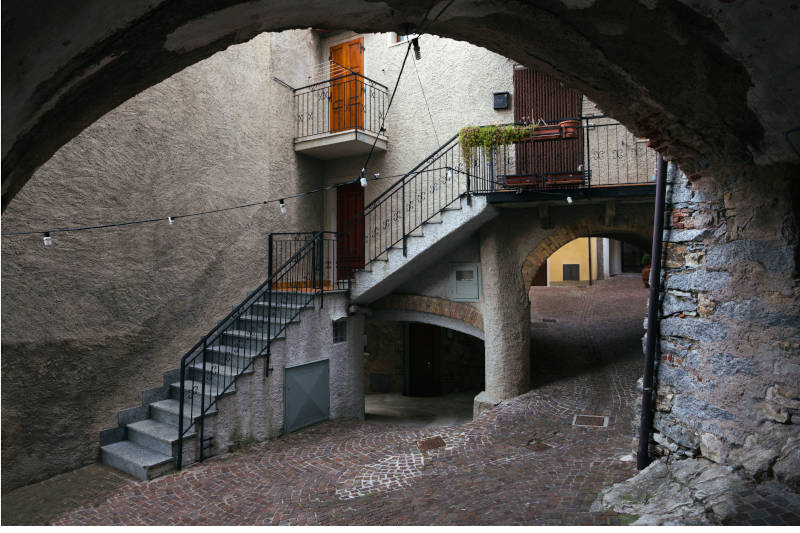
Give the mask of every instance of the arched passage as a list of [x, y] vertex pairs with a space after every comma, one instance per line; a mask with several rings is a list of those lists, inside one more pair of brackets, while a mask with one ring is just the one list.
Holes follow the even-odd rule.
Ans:
[[180, 2], [142, 3], [111, 10], [100, 0], [81, 2], [79, 10], [69, 3], [42, 0], [5, 6], [3, 18], [3, 209], [51, 154], [99, 117], [146, 88], [232, 44], [244, 42], [261, 32], [306, 27], [368, 31], [410, 31], [416, 29], [481, 45], [525, 65], [542, 69], [581, 91], [639, 135], [650, 137], [657, 149], [671, 153], [688, 173], [712, 168], [718, 171], [755, 161], [761, 164], [792, 161], [793, 153], [780, 136], [795, 125], [791, 121], [796, 114], [785, 108], [798, 77], [793, 54], [776, 54], [775, 50], [793, 50], [792, 29], [796, 18], [789, 4], [778, 8], [766, 1], [729, 4], [717, 10], [702, 4], [692, 8], [679, 1], [639, 2], [612, 1], [594, 2], [561, 1], [542, 6], [496, 1], [476, 4], [460, 2], [392, 1], [383, 3], [349, 0], [338, 3], [335, 11], [323, 0], [301, 0], [290, 5], [274, 1]]
[[639, 218], [626, 218], [622, 224], [611, 227], [605, 226], [594, 217], [589, 217], [555, 229], [552, 233], [538, 243], [527, 255], [522, 266], [522, 273], [526, 288], [532, 286], [534, 277], [550, 256], [566, 244], [578, 237], [605, 237], [633, 243], [641, 248], [648, 249], [652, 233], [652, 221], [643, 220]]

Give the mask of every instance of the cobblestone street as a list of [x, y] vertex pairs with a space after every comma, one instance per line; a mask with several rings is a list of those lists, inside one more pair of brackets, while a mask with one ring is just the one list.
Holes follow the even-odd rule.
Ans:
[[[504, 403], [473, 421], [462, 425], [411, 427], [378, 421], [334, 420], [192, 466], [179, 473], [148, 482], [128, 481], [107, 496], [64, 513], [50, 522], [61, 525], [140, 524], [144, 525], [385, 524], [412, 525], [625, 524], [630, 518], [616, 513], [590, 513], [589, 507], [601, 489], [635, 474], [635, 464], [630, 459], [632, 405], [641, 362], [641, 336], [646, 294], [638, 277], [621, 276], [590, 288], [555, 288], [536, 291], [532, 308], [532, 366], [535, 389]], [[417, 446], [420, 440], [441, 436], [427, 446]]]

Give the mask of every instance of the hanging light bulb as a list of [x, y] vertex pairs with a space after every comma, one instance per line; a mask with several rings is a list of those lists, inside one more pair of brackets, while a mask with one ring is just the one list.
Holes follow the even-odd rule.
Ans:
[[285, 215], [287, 211], [284, 199], [280, 199], [279, 201], [279, 205], [281, 213]]
[[578, 165], [577, 170], [579, 172], [583, 172], [584, 168], [583, 164], [582, 163]]
[[381, 179], [380, 178], [380, 173], [375, 173], [374, 175], [374, 179], [377, 180]]
[[360, 180], [360, 184], [362, 188], [366, 188], [367, 186], [367, 180], [364, 174], [365, 170], [365, 168], [361, 168]]
[[446, 175], [447, 179], [451, 179], [453, 175], [453, 172], [451, 168], [448, 168], [447, 171]]
[[418, 40], [418, 38], [414, 38], [413, 40], [412, 38], [412, 43], [416, 60], [421, 60], [421, 52]]
[[573, 202], [573, 200], [571, 196], [567, 196], [566, 199], [566, 200], [568, 204], [572, 204]]
[[51, 246], [52, 244], [52, 239], [49, 232], [44, 232], [43, 240], [44, 246]]
[[168, 220], [169, 225], [173, 225], [174, 221], [174, 218], [170, 216], [169, 215]]

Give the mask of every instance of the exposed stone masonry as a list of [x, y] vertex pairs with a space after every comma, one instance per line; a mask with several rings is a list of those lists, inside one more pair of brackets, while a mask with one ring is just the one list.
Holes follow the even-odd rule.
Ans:
[[392, 294], [375, 302], [370, 306], [379, 309], [385, 309], [415, 311], [428, 313], [460, 320], [478, 329], [483, 330], [483, 318], [479, 310], [474, 306], [468, 303], [461, 303], [434, 297], [408, 294]]
[[800, 434], [797, 423], [800, 410], [800, 337], [795, 257], [796, 229], [792, 219], [790, 185], [782, 175], [759, 183], [733, 178], [723, 184], [706, 179], [692, 181], [671, 165], [667, 197], [660, 350], [657, 378], [655, 429], [656, 448], [666, 454], [697, 455], [734, 468], [753, 479], [775, 478], [797, 488], [800, 475]]

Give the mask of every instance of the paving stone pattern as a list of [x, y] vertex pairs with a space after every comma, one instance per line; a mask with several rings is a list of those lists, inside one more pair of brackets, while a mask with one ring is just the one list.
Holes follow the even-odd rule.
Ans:
[[[629, 460], [635, 383], [641, 372], [641, 325], [646, 294], [637, 276], [615, 278], [591, 288], [560, 288], [535, 295], [531, 318], [542, 322], [537, 312], [557, 321], [532, 329], [532, 364], [535, 388], [531, 392], [506, 402], [466, 425], [412, 427], [377, 421], [340, 420], [321, 423], [301, 431], [207, 461], [150, 482], [129, 481], [104, 498], [92, 500], [48, 522], [60, 525], [330, 525], [561, 525], [626, 524], [632, 518], [611, 511], [589, 512], [600, 490], [635, 475], [635, 465]], [[760, 501], [771, 496], [753, 493], [752, 512], [744, 508], [734, 523], [782, 523], [762, 517]], [[608, 427], [574, 427], [574, 415], [609, 416]], [[440, 435], [446, 445], [420, 452], [419, 441]]]

